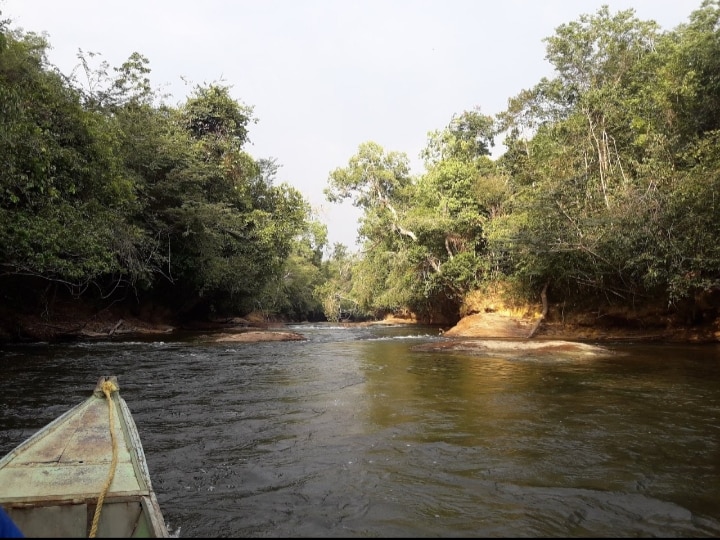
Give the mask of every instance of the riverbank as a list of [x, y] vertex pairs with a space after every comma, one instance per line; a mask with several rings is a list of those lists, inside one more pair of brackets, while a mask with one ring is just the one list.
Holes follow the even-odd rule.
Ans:
[[651, 320], [641, 319], [604, 320], [599, 317], [593, 317], [589, 314], [577, 314], [565, 321], [552, 318], [538, 322], [537, 318], [521, 317], [500, 313], [477, 313], [465, 317], [443, 334], [447, 337], [466, 338], [499, 338], [585, 341], [603, 342], [608, 341], [658, 341], [688, 343], [720, 342], [720, 319], [701, 325], [680, 325], [670, 319], [664, 320], [657, 318]]
[[[109, 307], [98, 311], [79, 304], [69, 304], [55, 308], [52, 314], [22, 313], [0, 313], [0, 342], [43, 342], [112, 339], [194, 332], [214, 340], [248, 341], [293, 340], [303, 339], [301, 334], [286, 331], [286, 324], [282, 321], [269, 320], [260, 313], [252, 313], [244, 317], [223, 318], [210, 321], [176, 321], [169, 312], [156, 309], [146, 309], [136, 313], [117, 307]], [[599, 315], [591, 312], [564, 313], [554, 306], [544, 318], [531, 310], [495, 309], [467, 315], [451, 326], [438, 326], [438, 332], [448, 338], [498, 338], [577, 341], [653, 341], [699, 343], [720, 342], [720, 319], [707, 320], [702, 324], [684, 324], [679, 320], [661, 313]], [[347, 326], [357, 326], [379, 324], [424, 324], [414, 318], [388, 317], [383, 320], [360, 323], [341, 323]]]
[[[205, 333], [214, 334], [223, 332], [234, 335], [255, 331], [250, 335], [255, 341], [274, 339], [278, 339], [276, 332], [285, 326], [282, 322], [269, 321], [260, 314], [256, 313], [243, 317], [224, 318], [211, 321], [179, 321], [166, 311], [157, 309], [146, 309], [136, 314], [120, 307], [110, 307], [96, 311], [89, 306], [78, 303], [58, 306], [52, 313], [40, 314], [34, 313], [0, 312], [0, 342], [37, 342], [90, 341], [104, 339], [128, 338], [158, 335], [170, 335], [183, 332], [194, 332], [200, 335]], [[289, 339], [297, 339], [297, 336], [283, 336]]]

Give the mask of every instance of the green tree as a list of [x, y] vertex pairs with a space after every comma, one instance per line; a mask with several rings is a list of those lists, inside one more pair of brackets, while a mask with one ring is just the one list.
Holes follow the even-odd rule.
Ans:
[[79, 94], [65, 83], [65, 78], [49, 66], [46, 57], [47, 41], [34, 34], [13, 33], [4, 27], [0, 53], [0, 94], [2, 121], [0, 125], [0, 151], [3, 157], [3, 166], [0, 172], [0, 235], [3, 275], [9, 278], [27, 277], [65, 286], [75, 295], [83, 294], [92, 284], [104, 295], [121, 283], [134, 280], [137, 276], [134, 268], [128, 267], [119, 249], [126, 240], [134, 241], [140, 233], [124, 221], [123, 210], [133, 199], [132, 187], [124, 177], [116, 153], [116, 140], [108, 131], [108, 120], [101, 115], [83, 108]]
[[[366, 258], [348, 251], [347, 246], [337, 242], [333, 247], [329, 259], [323, 262], [323, 281], [314, 290], [314, 296], [321, 303], [326, 320], [333, 322], [348, 320], [364, 320], [373, 316], [372, 307], [374, 303], [370, 300], [371, 294], [365, 294], [364, 286], [365, 281], [377, 275], [370, 271], [366, 271], [359, 266], [365, 262]], [[361, 299], [367, 307], [364, 311], [360, 305]]]
[[405, 278], [411, 272], [407, 258], [403, 253], [406, 243], [417, 241], [416, 234], [408, 228], [404, 220], [410, 200], [412, 186], [407, 155], [396, 152], [387, 152], [375, 142], [367, 142], [360, 145], [356, 154], [350, 158], [347, 167], [336, 169], [330, 173], [325, 193], [328, 200], [335, 203], [349, 198], [353, 205], [363, 210], [358, 234], [364, 241], [364, 258], [373, 260], [375, 264], [355, 266], [352, 279], [362, 283], [372, 282], [378, 284], [374, 291], [386, 291], [379, 294], [373, 294], [364, 287], [358, 288], [362, 295], [354, 297], [361, 311], [374, 311], [378, 314], [404, 308], [408, 299]]
[[421, 314], [440, 313], [450, 319], [457, 317], [459, 307], [465, 295], [488, 278], [485, 229], [488, 222], [501, 212], [506, 196], [506, 180], [489, 157], [495, 133], [494, 118], [481, 114], [478, 109], [453, 116], [445, 130], [432, 132], [424, 152], [426, 173], [418, 179], [408, 219], [418, 234], [418, 241], [410, 253], [417, 279], [415, 290], [418, 306], [414, 308]]
[[272, 160], [255, 161], [242, 147], [247, 140], [247, 126], [255, 121], [249, 116], [251, 109], [232, 100], [227, 87], [211, 87], [197, 89], [175, 118], [179, 126], [189, 137], [183, 145], [187, 148], [186, 161], [181, 161], [151, 188], [150, 200], [161, 203], [156, 209], [161, 217], [157, 231], [168, 231], [172, 256], [171, 272], [175, 283], [171, 291], [181, 288], [182, 294], [171, 293], [173, 297], [185, 299], [181, 308], [196, 316], [231, 311], [247, 312], [255, 308], [268, 284], [278, 280], [299, 231], [304, 230], [309, 211], [307, 203], [298, 191], [286, 185], [273, 186], [276, 167]]
[[[77, 297], [117, 300], [134, 291], [136, 298], [161, 300], [182, 314], [202, 315], [253, 310], [273, 282], [277, 283], [308, 228], [309, 206], [298, 191], [285, 184], [274, 186], [273, 177], [277, 167], [272, 160], [256, 160], [245, 151], [253, 109], [233, 100], [227, 87], [214, 85], [198, 87], [183, 106], [176, 108], [161, 104], [149, 83], [148, 59], [135, 52], [113, 75], [105, 62], [92, 69], [94, 55], [79, 54], [84, 81], [77, 72], [67, 78], [46, 62], [47, 41], [34, 34], [12, 33], [3, 22], [0, 35], [0, 149], [4, 165], [0, 171], [0, 288], [6, 300], [18, 300], [25, 286], [38, 293], [39, 300], [53, 292], [37, 283], [61, 284]], [[301, 310], [312, 308], [300, 302]]]
[[649, 245], [651, 231], [646, 227], [634, 227], [642, 213], [636, 209], [652, 208], [659, 202], [650, 200], [658, 193], [653, 189], [658, 179], [642, 174], [647, 169], [645, 149], [637, 144], [640, 136], [647, 137], [649, 108], [642, 98], [654, 82], [658, 62], [656, 45], [662, 37], [655, 22], [637, 20], [632, 9], [613, 14], [604, 6], [595, 15], [583, 15], [577, 21], [561, 25], [554, 36], [547, 38], [547, 59], [555, 66], [557, 77], [551, 80], [544, 79], [534, 88], [510, 100], [508, 109], [501, 117], [509, 136], [506, 142], [509, 150], [501, 162], [511, 175], [514, 191], [512, 216], [499, 222], [493, 233], [493, 248], [499, 261], [511, 250], [516, 271], [530, 287], [540, 288], [550, 280], [564, 296], [609, 296], [626, 300], [645, 292], [640, 274], [645, 271], [634, 254]]

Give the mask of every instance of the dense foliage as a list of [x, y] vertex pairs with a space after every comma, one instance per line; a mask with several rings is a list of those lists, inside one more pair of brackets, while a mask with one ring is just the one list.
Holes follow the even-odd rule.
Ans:
[[[720, 151], [720, 5], [717, 0], [707, 0], [678, 28], [663, 33], [655, 22], [639, 20], [632, 9], [613, 13], [606, 7], [557, 28], [545, 41], [548, 60], [556, 73], [510, 99], [506, 110], [493, 119], [474, 109], [453, 117], [446, 129], [431, 134], [425, 151], [426, 173], [412, 179], [407, 173], [407, 157], [365, 142], [347, 166], [331, 173], [326, 191], [329, 201], [347, 198], [365, 211], [362, 223], [363, 255], [352, 268], [353, 285], [349, 294], [365, 311], [377, 314], [409, 308], [421, 315], [456, 314], [469, 292], [502, 282], [529, 299], [536, 299], [546, 285], [555, 301], [586, 305], [662, 303], [671, 308], [686, 308], [697, 319], [702, 299], [720, 292]], [[494, 162], [489, 156], [495, 139], [503, 135], [507, 151]]]
[[[345, 166], [330, 172], [325, 194], [331, 203], [347, 199], [362, 210], [360, 254], [337, 244], [325, 259], [327, 234], [299, 192], [286, 184], [275, 185], [275, 160], [254, 158], [245, 150], [255, 118], [252, 109], [232, 98], [228, 86], [198, 85], [182, 106], [170, 107], [150, 87], [148, 60], [134, 52], [121, 67], [93, 66], [94, 55], [81, 55], [80, 71], [66, 77], [47, 62], [45, 38], [10, 30], [7, 20], [0, 25], [0, 290], [5, 305], [21, 303], [50, 310], [57, 290], [93, 300], [153, 302], [194, 317], [259, 311], [273, 318], [346, 320], [412, 313], [432, 323], [458, 319], [469, 294], [501, 285], [533, 301], [543, 290], [557, 303], [592, 305], [659, 303], [689, 313], [691, 322], [707, 316], [708, 301], [720, 293], [720, 0], [705, 0], [680, 27], [663, 32], [655, 22], [639, 20], [632, 9], [613, 13], [607, 6], [558, 27], [544, 44], [555, 74], [509, 99], [507, 109], [493, 118], [479, 108], [454, 115], [445, 128], [428, 134], [423, 174], [411, 176], [407, 155], [364, 141]], [[491, 151], [501, 136], [507, 150], [495, 160]]]
[[276, 316], [296, 317], [322, 316], [322, 304], [311, 295], [323, 272], [321, 258], [326, 239], [325, 227], [312, 219], [309, 206], [298, 191], [286, 185], [274, 185], [275, 163], [269, 159], [255, 159], [244, 150], [254, 120], [251, 108], [234, 101], [228, 87], [218, 85], [198, 86], [183, 105], [169, 108], [150, 88], [148, 60], [136, 53], [112, 73], [104, 62], [93, 68], [94, 55], [81, 56], [81, 71], [68, 78], [49, 65], [45, 54], [49, 44], [41, 36], [10, 31], [7, 20], [0, 29], [0, 156], [0, 290], [5, 304], [50, 310], [58, 292], [106, 304], [116, 301], [155, 302], [181, 315], [244, 314], [255, 309]]

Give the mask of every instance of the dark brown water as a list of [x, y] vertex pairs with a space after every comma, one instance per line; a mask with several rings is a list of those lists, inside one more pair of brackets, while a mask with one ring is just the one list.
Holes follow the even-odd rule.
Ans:
[[138, 427], [159, 501], [171, 529], [183, 537], [262, 537], [539, 536], [652, 537], [720, 536], [720, 346], [614, 345], [601, 355], [550, 356], [413, 352], [413, 346], [440, 339], [433, 329], [393, 327], [341, 329], [327, 325], [294, 327], [309, 338], [304, 342], [213, 344], [197, 340], [5, 347], [0, 374], [0, 456], [90, 394], [99, 375], [115, 374]]

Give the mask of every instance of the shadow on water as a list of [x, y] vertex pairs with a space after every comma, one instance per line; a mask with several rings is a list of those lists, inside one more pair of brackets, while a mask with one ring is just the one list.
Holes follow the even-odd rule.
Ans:
[[298, 325], [290, 328], [307, 336], [303, 342], [231, 343], [141, 341], [11, 347], [3, 350], [3, 370], [0, 374], [0, 455], [86, 397], [100, 374], [116, 374], [141, 435], [154, 485], [166, 519], [183, 536], [359, 537], [374, 536], [716, 536], [720, 534], [720, 356], [719, 347], [615, 344], [601, 356], [521, 356], [414, 351], [413, 346], [442, 339], [435, 328]]

